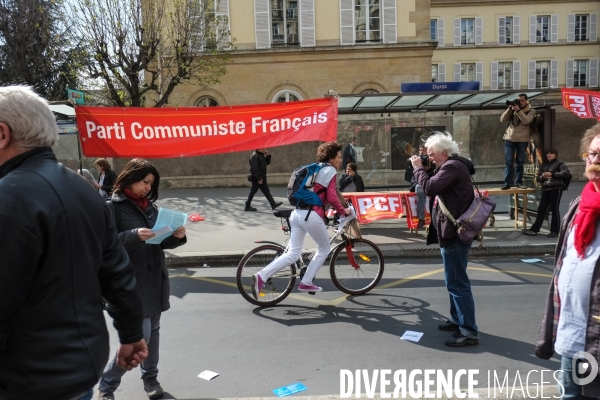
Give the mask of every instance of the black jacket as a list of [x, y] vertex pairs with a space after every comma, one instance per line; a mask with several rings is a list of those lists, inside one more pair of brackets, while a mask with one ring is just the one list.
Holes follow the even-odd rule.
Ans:
[[250, 172], [254, 179], [258, 181], [266, 177], [267, 171], [267, 165], [269, 165], [271, 160], [271, 156], [269, 153], [266, 157], [261, 153], [255, 150], [249, 158], [250, 168]]
[[[559, 189], [562, 190], [567, 180], [570, 176], [570, 173], [565, 163], [561, 161], [556, 158], [556, 159], [551, 162], [548, 162], [542, 165], [536, 179], [542, 186], [543, 190], [555, 190]], [[544, 172], [552, 172], [552, 178], [546, 179], [543, 175]]]
[[[170, 292], [168, 273], [165, 262], [165, 257], [163, 249], [172, 249], [187, 243], [187, 238], [178, 239], [171, 235], [158, 244], [147, 244], [139, 240], [137, 233], [138, 228], [146, 227], [151, 229], [155, 225], [158, 214], [158, 210], [154, 204], [150, 203], [144, 212], [135, 204], [122, 195], [113, 194], [112, 199], [108, 203], [117, 226], [118, 236], [129, 256], [133, 265], [144, 310], [144, 317], [153, 317], [170, 308], [169, 298]], [[112, 308], [112, 303], [108, 308]]]
[[98, 382], [109, 355], [109, 338], [102, 309], [102, 296], [118, 306], [111, 313], [122, 343], [132, 343], [142, 339], [142, 306], [129, 258], [118, 240], [108, 207], [98, 194], [83, 177], [59, 164], [50, 148], [39, 148], [17, 156], [0, 166], [0, 318], [0, 400], [23, 400], [68, 399], [90, 389]]
[[339, 181], [339, 188], [340, 192], [343, 192], [346, 187], [347, 186], [352, 182], [354, 181], [356, 188], [356, 192], [364, 192], [364, 185], [363, 180], [361, 176], [357, 174], [353, 177], [350, 175], [341, 174]]
[[110, 170], [104, 172], [105, 175], [101, 189], [105, 191], [108, 195], [112, 195], [113, 187], [116, 181], [117, 177], [117, 175], [115, 171], [111, 169], [108, 169]]

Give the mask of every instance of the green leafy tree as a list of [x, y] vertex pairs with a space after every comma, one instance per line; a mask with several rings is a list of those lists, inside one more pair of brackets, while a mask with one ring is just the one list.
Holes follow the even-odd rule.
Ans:
[[88, 67], [88, 77], [101, 81], [111, 103], [116, 106], [144, 106], [145, 102], [159, 107], [169, 104], [174, 88], [180, 84], [191, 83], [199, 85], [215, 84], [225, 73], [232, 44], [226, 14], [219, 13], [219, 2], [214, 0], [69, 0], [73, 31], [85, 46], [89, 58]]

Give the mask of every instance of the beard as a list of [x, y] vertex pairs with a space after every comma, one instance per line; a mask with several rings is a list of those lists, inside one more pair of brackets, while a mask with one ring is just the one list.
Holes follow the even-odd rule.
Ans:
[[600, 182], [600, 164], [588, 164], [586, 167], [585, 172], [585, 176], [591, 181]]

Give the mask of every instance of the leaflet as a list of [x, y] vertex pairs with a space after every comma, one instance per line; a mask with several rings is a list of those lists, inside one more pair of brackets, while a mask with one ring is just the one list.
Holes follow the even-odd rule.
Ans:
[[155, 225], [152, 230], [156, 235], [152, 238], [144, 242], [147, 244], [159, 244], [166, 238], [172, 235], [172, 232], [178, 228], [185, 225], [189, 214], [161, 207], [159, 211]]

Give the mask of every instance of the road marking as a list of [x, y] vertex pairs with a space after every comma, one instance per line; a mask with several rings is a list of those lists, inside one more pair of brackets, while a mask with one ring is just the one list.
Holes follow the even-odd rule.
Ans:
[[504, 273], [516, 275], [524, 275], [533, 276], [544, 277], [548, 277], [552, 278], [554, 276], [551, 274], [533, 273], [525, 272], [513, 271], [501, 270], [497, 270], [489, 268], [469, 267], [468, 266], [468, 270], [474, 270], [486, 272]]

